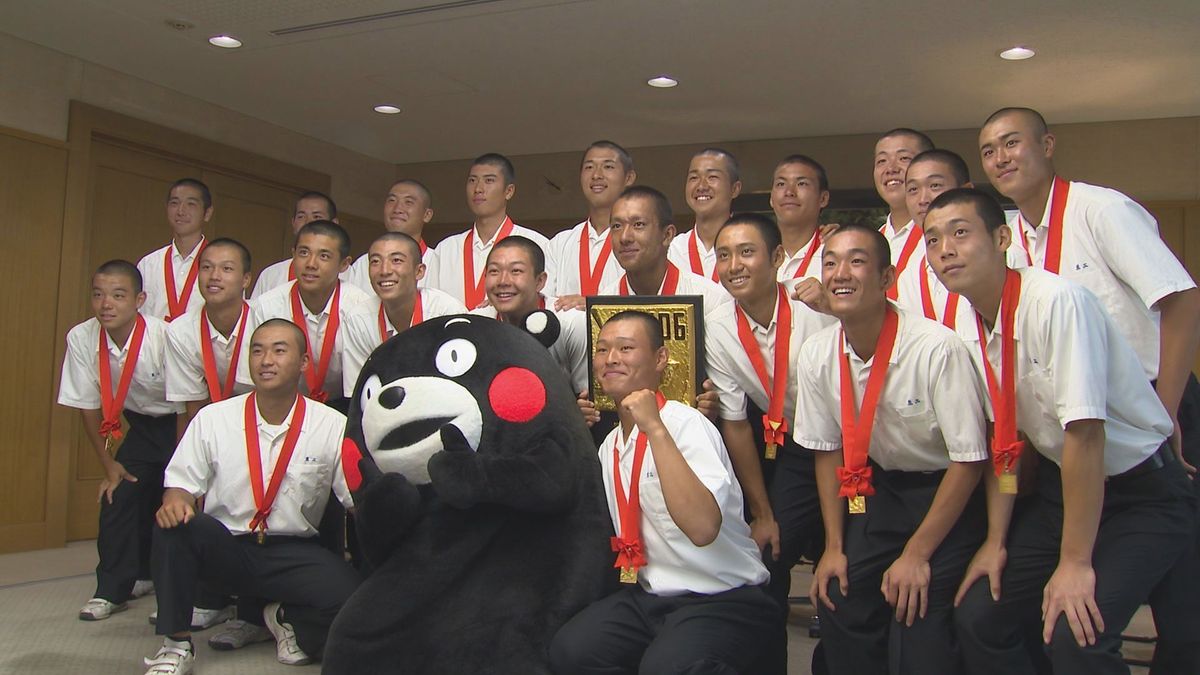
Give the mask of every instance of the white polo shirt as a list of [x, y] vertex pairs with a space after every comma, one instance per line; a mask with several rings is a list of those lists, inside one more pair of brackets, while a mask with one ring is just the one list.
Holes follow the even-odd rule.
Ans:
[[[370, 281], [369, 272], [369, 253], [364, 253], [355, 260], [345, 273], [341, 275], [342, 280], [348, 282], [368, 294], [374, 295], [374, 289]], [[428, 287], [430, 279], [436, 275], [437, 260], [434, 248], [428, 247], [422, 257], [422, 262], [426, 267], [425, 275], [417, 282], [419, 287]]]
[[[553, 312], [560, 325], [560, 336], [549, 348], [549, 352], [571, 383], [572, 391], [578, 393], [588, 389], [590, 375], [587, 330], [587, 316], [584, 311], [576, 309], [561, 311], [552, 311], [557, 298], [543, 294], [545, 307]], [[471, 311], [471, 313], [495, 319], [497, 315], [496, 309], [491, 305]]]
[[[764, 413], [768, 412], [770, 395], [764, 388], [740, 340], [735, 302], [720, 307], [706, 317], [705, 328], [707, 375], [712, 380], [719, 397], [719, 413], [722, 420], [745, 420], [747, 416], [747, 401], [751, 400]], [[794, 418], [796, 407], [796, 368], [801, 345], [811, 336], [837, 321], [834, 317], [816, 312], [800, 302], [789, 301], [792, 313], [787, 382], [784, 406], [784, 418], [790, 420]], [[769, 378], [773, 377], [776, 345], [778, 300], [769, 325], [763, 327], [747, 314], [746, 318]], [[759, 425], [759, 420], [752, 420], [752, 424]]]
[[[639, 485], [642, 515], [640, 528], [647, 565], [639, 571], [638, 580], [643, 589], [656, 595], [668, 596], [692, 593], [713, 594], [745, 586], [765, 583], [770, 578], [743, 515], [743, 496], [719, 432], [700, 412], [678, 402], [668, 401], [661, 411], [662, 420], [688, 465], [713, 496], [721, 513], [721, 525], [716, 540], [702, 548], [694, 545], [677, 525], [667, 510], [651, 447], [646, 448]], [[598, 452], [609, 511], [616, 531], [620, 532], [620, 521], [615, 500], [613, 469], [614, 448], [620, 448], [620, 479], [626, 490], [630, 484], [636, 439], [641, 433], [635, 425], [628, 439], [623, 438], [619, 424], [604, 440]]]
[[[701, 295], [704, 300], [704, 311], [706, 319], [714, 310], [723, 305], [730, 304], [734, 301], [724, 287], [706, 278], [688, 272], [686, 268], [679, 268], [679, 278], [674, 295]], [[609, 285], [601, 288], [600, 295], [622, 296], [620, 283], [626, 277], [623, 273], [616, 281]], [[656, 295], [662, 295], [662, 283]], [[636, 295], [630, 287], [630, 295]], [[663, 285], [666, 280], [664, 276]]]
[[[171, 251], [174, 281], [177, 295], [183, 293], [186, 280], [193, 265], [198, 263], [198, 253], [206, 240], [202, 237], [200, 243], [184, 256], [176, 247], [174, 241], [142, 257], [136, 266], [143, 278], [143, 289], [146, 294], [146, 299], [140, 311], [144, 316], [164, 319], [168, 316], [169, 310], [165, 277], [165, 258], [167, 251]], [[204, 301], [199, 291], [198, 275], [192, 287], [185, 312], [201, 306]]]
[[[921, 316], [891, 305], [899, 314], [898, 331], [883, 389], [879, 397], [870, 441], [869, 456], [885, 470], [934, 471], [947, 468], [950, 462], [974, 462], [989, 459], [986, 439], [983, 385], [974, 370], [966, 346], [952, 331]], [[842, 448], [841, 398], [841, 361], [843, 354], [849, 355], [849, 368], [856, 400], [856, 413], [860, 409], [873, 362], [873, 357], [865, 362], [841, 338], [841, 325], [833, 325], [813, 336], [800, 349], [797, 414], [793, 425], [795, 442], [803, 447], [821, 451], [833, 451]]]
[[[167, 401], [165, 359], [167, 347], [167, 323], [152, 316], [144, 316], [146, 329], [123, 408], [133, 412], [151, 416], [161, 416], [183, 412], [183, 405]], [[83, 410], [98, 410], [102, 408], [99, 375], [99, 338], [102, 328], [97, 318], [91, 318], [73, 327], [67, 334], [67, 346], [62, 371], [58, 400], [58, 404]], [[115, 396], [133, 335], [132, 330], [129, 337], [121, 344], [108, 340], [112, 391]]]
[[[1037, 450], [1060, 466], [1066, 425], [1075, 420], [1097, 419], [1105, 422], [1105, 475], [1115, 475], [1130, 469], [1155, 452], [1172, 430], [1172, 422], [1143, 372], [1137, 356], [1094, 294], [1077, 284], [1040, 269], [1028, 268], [1019, 271], [1023, 280], [1016, 314], [1017, 394], [1017, 424]], [[974, 318], [956, 328], [967, 345], [982, 384], [983, 373], [977, 326]], [[1001, 373], [1002, 326], [999, 320], [987, 337], [988, 358], [998, 378]]]
[[[1195, 287], [1195, 283], [1183, 266], [1161, 239], [1156, 221], [1143, 207], [1121, 192], [1072, 180], [1065, 209], [1059, 274], [1082, 285], [1095, 294], [1137, 353], [1147, 379], [1158, 378], [1160, 340], [1158, 311], [1154, 305], [1165, 296]], [[1023, 230], [1031, 249], [1035, 267], [1044, 268], [1053, 193], [1052, 189], [1041, 221], [1035, 228], [1020, 217], [1017, 240]]]
[[[779, 281], [788, 281], [794, 279], [806, 257], [808, 250], [812, 243], [813, 237], [819, 236], [819, 226], [810, 238], [799, 248], [795, 254], [785, 258], [783, 265], [779, 268], [777, 277]], [[823, 252], [823, 243], [820, 243], [801, 273], [800, 279], [811, 277], [820, 281], [822, 276], [821, 263]]]
[[[706, 249], [703, 240], [696, 234], [694, 229], [675, 236], [669, 246], [668, 253], [668, 259], [683, 271], [687, 271], [702, 277], [716, 282], [714, 278], [715, 274], [716, 254], [715, 246], [711, 249]], [[694, 235], [696, 249], [699, 255], [703, 272], [698, 274], [691, 265], [690, 245]]]
[[[165, 472], [164, 487], [185, 490], [195, 497], [205, 496], [204, 512], [218, 520], [234, 535], [250, 534], [249, 525], [256, 511], [250, 479], [245, 436], [245, 405], [248, 393], [203, 407], [188, 426]], [[307, 399], [304, 420], [295, 449], [267, 520], [267, 535], [316, 536], [331, 488], [341, 503], [348, 508], [353, 505], [341, 466], [341, 447], [346, 419], [340, 412]], [[268, 485], [295, 413], [295, 404], [281, 425], [269, 425], [255, 409], [264, 488]]]
[[[338, 282], [342, 285], [339, 303], [339, 326], [322, 389], [333, 399], [348, 395], [343, 390], [343, 357], [346, 341], [346, 326], [354, 314], [365, 312], [371, 298], [357, 288], [344, 282]], [[265, 294], [252, 306], [251, 317], [253, 325], [257, 326], [269, 319], [280, 318], [292, 321], [291, 289], [296, 282], [292, 281]], [[326, 305], [317, 315], [313, 313], [301, 302], [312, 355], [315, 359], [320, 360], [333, 299], [332, 293]], [[247, 369], [247, 377], [244, 381], [239, 372], [238, 381], [252, 386]], [[302, 392], [307, 393], [307, 379], [302, 377], [301, 386]], [[309, 366], [315, 368], [317, 364], [313, 363]]]
[[[467, 235], [472, 232], [473, 250], [473, 266], [477, 284], [485, 274], [487, 257], [495, 243], [495, 237], [501, 232], [499, 227], [491, 239], [483, 241], [479, 235], [476, 226], [472, 225], [469, 230], [450, 236], [440, 242], [436, 248], [436, 275], [427, 275], [429, 286], [443, 291], [465, 303], [464, 268], [464, 247]], [[548, 277], [545, 288], [546, 293], [553, 294], [555, 279], [552, 272], [557, 264], [552, 258], [548, 239], [537, 231], [515, 224], [510, 235], [518, 235], [528, 238], [540, 246], [545, 254]]]
[[[383, 343], [384, 338], [380, 331], [379, 319], [381, 300], [373, 293], [361, 311], [349, 316], [341, 328], [345, 337], [343, 357], [343, 388], [347, 396], [351, 394], [367, 358]], [[431, 288], [418, 288], [421, 299], [423, 320], [441, 316], [466, 313], [466, 308], [459, 301], [445, 293]], [[399, 332], [384, 312], [384, 327], [389, 338]]]
[[[910, 233], [915, 226], [915, 222], [911, 219], [902, 227], [896, 228], [889, 213], [882, 228], [880, 230], [888, 240], [890, 249], [891, 259], [893, 265], [898, 265], [904, 245]], [[917, 256], [917, 251], [914, 250], [913, 256]], [[914, 262], [910, 256], [910, 265]]]
[[[548, 255], [554, 260], [555, 268], [552, 275], [556, 279], [555, 289], [557, 296], [582, 294], [582, 285], [579, 267], [579, 252], [581, 236], [585, 229], [588, 237], [589, 265], [594, 267], [606, 242], [610, 241], [609, 230], [599, 235], [591, 225], [588, 219], [568, 230], [560, 232], [549, 241]], [[598, 288], [603, 288], [619, 279], [623, 272], [614, 253], [610, 253], [603, 269]]]
[[[168, 326], [165, 365], [167, 383], [166, 394], [168, 400], [182, 402], [207, 400], [210, 394], [203, 362], [200, 327], [202, 307], [188, 312]], [[240, 317], [228, 339], [209, 323], [211, 343], [218, 379], [217, 388], [223, 388], [237, 342], [239, 332], [244, 331], [235, 379], [250, 382], [249, 366], [247, 362], [250, 338], [255, 326], [250, 312], [246, 317], [244, 326]], [[247, 393], [252, 387], [235, 381], [234, 394]]]

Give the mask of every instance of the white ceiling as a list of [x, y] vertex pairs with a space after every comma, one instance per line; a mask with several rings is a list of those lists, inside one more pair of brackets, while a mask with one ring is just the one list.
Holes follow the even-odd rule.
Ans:
[[[972, 127], [1001, 105], [1032, 105], [1056, 123], [1198, 115], [1200, 108], [1200, 2], [1189, 0], [1129, 2], [1125, 0], [877, 1], [863, 0], [6, 0], [0, 4], [1, 31], [393, 163], [467, 158], [488, 150], [520, 154], [577, 150], [596, 138], [610, 138], [630, 147], [870, 132], [901, 125], [932, 129]], [[271, 31], [390, 12], [399, 16], [282, 34]], [[996, 53], [1015, 43], [1034, 47], [1039, 55], [1025, 62], [1002, 62]], [[236, 35], [246, 46], [233, 51], [211, 47], [205, 40], [218, 32]], [[674, 90], [651, 89], [644, 80], [663, 71], [682, 81]], [[370, 110], [378, 102], [399, 105], [404, 113], [385, 117]], [[182, 32], [166, 25], [167, 19], [193, 24]]]

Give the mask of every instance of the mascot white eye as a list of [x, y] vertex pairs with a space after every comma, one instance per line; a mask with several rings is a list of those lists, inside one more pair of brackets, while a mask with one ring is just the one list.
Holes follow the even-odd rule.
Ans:
[[476, 345], [465, 339], [459, 338], [450, 340], [440, 347], [435, 357], [435, 364], [439, 372], [448, 377], [457, 377], [465, 373], [474, 365], [477, 355]]
[[370, 401], [374, 400], [379, 394], [382, 388], [381, 381], [378, 375], [371, 375], [364, 384], [361, 395], [360, 404], [360, 409], [366, 409]]

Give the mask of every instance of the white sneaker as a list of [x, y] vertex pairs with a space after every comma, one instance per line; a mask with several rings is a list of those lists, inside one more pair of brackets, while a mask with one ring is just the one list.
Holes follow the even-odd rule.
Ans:
[[108, 619], [112, 614], [126, 610], [129, 606], [125, 603], [116, 604], [102, 598], [90, 598], [80, 610], [78, 614], [79, 619], [85, 621], [97, 621]]
[[294, 629], [291, 624], [284, 623], [280, 621], [277, 614], [281, 603], [269, 603], [264, 609], [263, 614], [267, 628], [277, 642], [277, 660], [281, 663], [287, 665], [305, 665], [312, 662], [312, 658], [303, 652], [298, 645]]
[[[193, 607], [190, 630], [195, 631], [199, 631], [207, 629], [217, 624], [232, 619], [234, 615], [234, 609], [231, 605], [226, 607], [218, 609], [209, 609]], [[156, 610], [148, 616], [148, 622], [153, 625], [157, 625], [158, 612]]]
[[136, 580], [131, 592], [131, 598], [135, 599], [149, 595], [154, 594], [155, 590], [154, 582], [151, 580]]
[[264, 626], [258, 626], [242, 620], [235, 619], [226, 622], [222, 630], [208, 639], [208, 644], [213, 650], [226, 651], [236, 650], [251, 644], [268, 641], [273, 638], [272, 633]]
[[164, 644], [153, 658], [143, 658], [144, 664], [148, 669], [145, 675], [187, 675], [193, 672], [195, 657], [194, 652], [187, 648]]

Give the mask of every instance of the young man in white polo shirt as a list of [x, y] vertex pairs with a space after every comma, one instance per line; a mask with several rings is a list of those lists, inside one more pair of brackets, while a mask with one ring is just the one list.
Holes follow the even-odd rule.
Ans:
[[829, 186], [826, 171], [820, 163], [806, 155], [796, 154], [783, 158], [775, 168], [770, 196], [770, 203], [782, 237], [785, 259], [778, 271], [779, 281], [812, 277], [820, 280], [820, 251], [821, 237], [819, 219], [820, 211], [829, 204]]
[[631, 311], [616, 314], [601, 328], [593, 363], [605, 392], [617, 402], [620, 426], [611, 432], [598, 451], [610, 513], [617, 536], [613, 538], [614, 557], [624, 588], [584, 609], [560, 629], [549, 649], [553, 671], [581, 675], [593, 673], [745, 672], [778, 619], [778, 609], [762, 588], [769, 577], [742, 514], [742, 494], [717, 430], [695, 409], [663, 399], [659, 389], [668, 358], [657, 320], [646, 313]]
[[[383, 208], [384, 227], [387, 233], [403, 233], [417, 242], [425, 274], [419, 281], [420, 286], [425, 287], [429, 279], [436, 276], [436, 259], [433, 249], [429, 248], [423, 238], [423, 229], [432, 219], [434, 215], [432, 194], [425, 185], [414, 179], [397, 180], [389, 189]], [[369, 294], [375, 290], [371, 281], [371, 266], [369, 253], [364, 253], [351, 266], [343, 278]]]
[[454, 298], [436, 289], [420, 287], [426, 271], [419, 242], [403, 232], [387, 232], [374, 241], [366, 254], [372, 297], [362, 311], [349, 316], [345, 325], [345, 345], [343, 355], [343, 391], [352, 392], [365, 362], [376, 348], [392, 336], [429, 318], [466, 312], [466, 308]]
[[677, 235], [671, 242], [669, 256], [672, 262], [681, 269], [716, 282], [715, 264], [716, 260], [714, 244], [717, 231], [732, 214], [732, 202], [741, 192], [740, 170], [736, 158], [729, 152], [719, 148], [705, 148], [692, 156], [685, 182], [685, 198], [696, 219], [692, 230]]
[[[305, 224], [317, 220], [328, 220], [336, 223], [338, 216], [336, 204], [329, 196], [321, 192], [309, 191], [301, 195], [296, 201], [291, 226], [294, 237]], [[266, 267], [260, 272], [250, 297], [253, 302], [267, 292], [295, 279], [295, 271], [292, 266], [293, 258], [289, 257]]]
[[[514, 235], [494, 245], [488, 256], [485, 281], [488, 305], [472, 312], [518, 326], [522, 325], [528, 315], [538, 309], [553, 309], [556, 298], [542, 294], [546, 281], [545, 262], [541, 249], [532, 241], [520, 235]], [[558, 338], [548, 349], [576, 392], [586, 391], [588, 387], [587, 322], [585, 312], [577, 309], [555, 311], [560, 331]]]
[[805, 552], [817, 556], [821, 539], [821, 521], [813, 467], [813, 453], [794, 444], [788, 432], [796, 411], [796, 358], [804, 340], [836, 320], [789, 299], [786, 284], [776, 281], [785, 257], [779, 229], [769, 218], [756, 214], [735, 214], [718, 232], [715, 242], [718, 277], [736, 303], [723, 305], [706, 319], [706, 368], [720, 398], [720, 429], [750, 513], [751, 532], [771, 573], [770, 595], [780, 604], [781, 620], [769, 648], [772, 664], [760, 666], [772, 673], [786, 673], [787, 639], [786, 624], [791, 569]]
[[555, 302], [556, 310], [571, 307], [584, 308], [584, 298], [597, 295], [602, 287], [615, 281], [621, 275], [621, 269], [612, 253], [612, 241], [608, 233], [613, 205], [624, 189], [633, 184], [637, 178], [632, 158], [623, 147], [611, 141], [601, 140], [591, 144], [585, 152], [580, 169], [580, 183], [584, 197], [588, 204], [588, 218], [571, 229], [559, 233], [550, 240], [549, 257], [556, 266], [554, 272], [558, 297]]
[[952, 620], [954, 594], [971, 557], [982, 539], [983, 519], [982, 500], [972, 498], [988, 460], [982, 392], [965, 345], [951, 330], [888, 302], [885, 291], [895, 280], [888, 244], [881, 232], [861, 225], [845, 225], [825, 240], [822, 264], [830, 309], [840, 322], [811, 337], [799, 350], [795, 443], [816, 451], [815, 469], [826, 538], [825, 550], [814, 573], [811, 595], [820, 617], [825, 658], [830, 674], [884, 673], [960, 673]]
[[350, 264], [350, 238], [342, 227], [330, 221], [313, 221], [302, 227], [297, 235], [293, 265], [299, 275], [296, 279], [263, 295], [252, 307], [251, 318], [253, 324], [258, 325], [271, 318], [285, 318], [301, 327], [308, 343], [310, 366], [305, 375], [302, 389], [310, 398], [330, 405], [344, 413], [348, 406], [343, 380], [344, 325], [354, 313], [366, 311], [371, 298], [357, 288], [340, 280], [339, 276]]
[[[546, 252], [550, 242], [540, 233], [516, 224], [507, 213], [507, 205], [515, 193], [515, 168], [507, 157], [492, 152], [477, 157], [472, 163], [466, 180], [466, 195], [468, 206], [475, 218], [474, 224], [466, 231], [446, 238], [435, 248], [437, 264], [436, 276], [430, 280], [430, 285], [462, 301], [468, 309], [475, 309], [486, 301], [483, 278], [487, 255], [495, 243], [512, 234], [519, 234], [532, 240]], [[551, 277], [546, 284], [552, 293], [555, 280]]]
[[[877, 193], [889, 206], [889, 215], [880, 230], [890, 242], [892, 263], [900, 275], [909, 264], [917, 262], [913, 257], [920, 238], [920, 229], [915, 227], [905, 199], [905, 175], [909, 162], [920, 153], [934, 148], [933, 142], [924, 134], [916, 130], [907, 128], [896, 128], [883, 134], [875, 145], [873, 176]], [[894, 301], [896, 290], [894, 286], [888, 294]]]
[[[1004, 108], [989, 116], [979, 134], [981, 161], [990, 181], [1004, 195], [1014, 200], [1020, 210], [1014, 240], [1026, 253], [1028, 264], [1062, 275], [1094, 292], [1140, 359], [1145, 373], [1174, 422], [1171, 446], [1192, 476], [1200, 462], [1200, 387], [1191, 371], [1200, 345], [1200, 289], [1159, 236], [1156, 220], [1135, 201], [1115, 190], [1058, 177], [1053, 163], [1056, 141], [1039, 112], [1026, 108]], [[1200, 585], [1193, 582], [1200, 563], [1200, 529], [1192, 547], [1166, 582], [1151, 596], [1159, 635], [1153, 667], [1156, 672], [1200, 672]], [[1179, 415], [1190, 408], [1191, 415]]]
[[[173, 452], [182, 405], [167, 401], [164, 364], [167, 340], [167, 325], [160, 319], [139, 313], [145, 299], [141, 275], [131, 262], [114, 259], [101, 265], [92, 278], [91, 304], [94, 316], [69, 330], [57, 403], [80, 410], [84, 431], [105, 474], [100, 483], [97, 586], [92, 598], [80, 609], [79, 619], [90, 621], [107, 619], [112, 613], [126, 609], [137, 581], [150, 579], [150, 514], [161, 497], [163, 472]], [[121, 432], [122, 413], [129, 424], [128, 433]]]
[[197, 289], [198, 258], [205, 241], [202, 228], [213, 216], [213, 203], [210, 189], [202, 182], [192, 177], [176, 180], [169, 189], [166, 206], [167, 219], [173, 234], [172, 241], [165, 246], [145, 255], [136, 265], [142, 276], [146, 299], [141, 311], [145, 315], [169, 322], [203, 303]]
[[[967, 342], [981, 382], [986, 382], [994, 418], [993, 470], [987, 472], [989, 532], [962, 583], [955, 619], [965, 662], [970, 672], [1016, 674], [1042, 671], [1030, 659], [1036, 648], [1022, 644], [1029, 624], [1040, 619], [1054, 673], [1061, 675], [1129, 673], [1120, 656], [1121, 630], [1184, 549], [1195, 528], [1187, 477], [1167, 444], [1172, 422], [1148, 383], [1135, 353], [1094, 295], [1073, 282], [1036, 268], [1009, 269], [1004, 255], [1011, 239], [1001, 207], [988, 194], [969, 188], [945, 192], [932, 202], [925, 223], [929, 259], [945, 285], [971, 302], [978, 318], [957, 331]], [[1018, 473], [1035, 460], [1036, 495], [1018, 499]]]
[[[272, 319], [257, 327], [250, 339], [250, 369], [256, 391], [204, 407], [189, 426], [167, 470], [162, 504], [156, 515], [154, 569], [159, 610], [156, 632], [165, 636], [162, 648], [146, 662], [148, 675], [183, 675], [192, 672], [195, 657], [189, 624], [194, 590], [198, 580], [227, 592], [271, 599], [263, 613], [263, 621], [277, 642], [277, 659], [287, 665], [302, 665], [320, 658], [331, 621], [360, 581], [357, 573], [343, 560], [317, 542], [317, 526], [331, 492], [348, 508], [352, 505], [339, 460], [345, 416], [298, 394], [301, 372], [309, 364], [302, 332], [285, 319]], [[204, 494], [203, 513], [197, 513], [197, 499]]]

